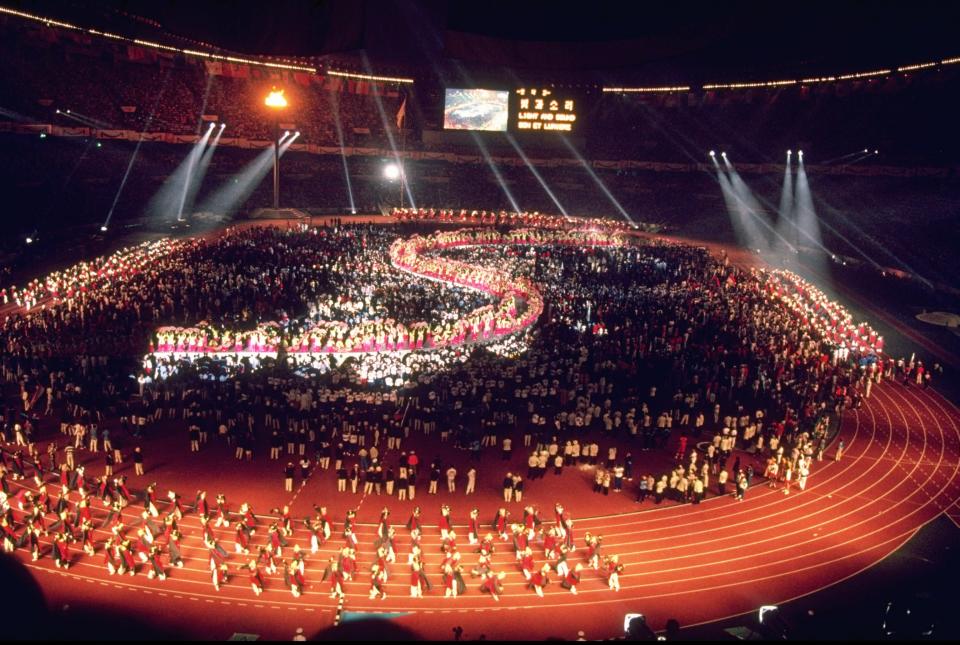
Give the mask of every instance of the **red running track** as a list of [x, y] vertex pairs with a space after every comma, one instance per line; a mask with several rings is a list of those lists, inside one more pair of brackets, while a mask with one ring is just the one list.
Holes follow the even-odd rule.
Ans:
[[[621, 635], [624, 613], [642, 610], [654, 629], [662, 629], [666, 620], [674, 617], [685, 627], [753, 611], [761, 604], [786, 602], [854, 576], [894, 552], [924, 525], [946, 511], [956, 514], [960, 460], [960, 410], [936, 392], [886, 382], [877, 387], [861, 409], [846, 414], [840, 433], [847, 447], [841, 461], [817, 463], [805, 491], [770, 490], [758, 477], [742, 504], [731, 498], [717, 498], [700, 505], [661, 506], [582, 519], [593, 502], [582, 495], [570, 501], [579, 548], [585, 531], [604, 534], [604, 554], [618, 554], [626, 567], [619, 592], [609, 591], [600, 575], [586, 568], [576, 597], [552, 582], [542, 599], [526, 588], [514, 556], [506, 544], [494, 554], [494, 569], [508, 572], [499, 604], [477, 590], [478, 582], [467, 577], [468, 593], [456, 599], [444, 598], [439, 590], [439, 535], [434, 526], [424, 529], [423, 551], [434, 590], [421, 599], [409, 599], [406, 557], [409, 544], [399, 503], [391, 504], [397, 535], [398, 562], [391, 566], [387, 600], [368, 600], [369, 580], [365, 573], [346, 585], [347, 611], [404, 613], [391, 619], [424, 639], [448, 639], [452, 625], [463, 625], [465, 637], [542, 639], [552, 635], [572, 639], [580, 629], [591, 639]], [[173, 616], [186, 637], [225, 639], [235, 632], [257, 633], [265, 638], [288, 639], [299, 626], [309, 635], [330, 626], [337, 606], [320, 576], [327, 559], [341, 546], [342, 514], [332, 513], [334, 536], [318, 554], [308, 556], [304, 596], [294, 600], [279, 576], [268, 576], [266, 593], [255, 598], [244, 574], [236, 575], [217, 594], [211, 586], [196, 516], [187, 515], [182, 522], [185, 568], [170, 570], [167, 581], [148, 580], [142, 572], [133, 577], [108, 576], [99, 553], [92, 558], [74, 553], [73, 566], [66, 572], [55, 568], [48, 555], [33, 563], [22, 549], [16, 552], [42, 586], [51, 607], [92, 605], [131, 612], [169, 626]], [[360, 522], [359, 571], [369, 570], [375, 523]], [[442, 498], [420, 497], [426, 525], [435, 521]], [[482, 495], [475, 502], [486, 520], [499, 505], [494, 495]], [[465, 573], [475, 565], [476, 557], [462, 533], [460, 541]], [[527, 501], [551, 510], [555, 497], [541, 497], [532, 486]], [[360, 512], [360, 520], [376, 520], [380, 506], [373, 502]], [[233, 528], [218, 530], [225, 549], [233, 546]], [[300, 527], [291, 543], [310, 543]], [[569, 560], [573, 566], [582, 557], [582, 547]], [[236, 566], [247, 559], [233, 554], [229, 560]], [[543, 549], [535, 549], [538, 565], [543, 563]], [[263, 529], [254, 537], [257, 545], [264, 539]], [[465, 503], [454, 514], [463, 518]]]

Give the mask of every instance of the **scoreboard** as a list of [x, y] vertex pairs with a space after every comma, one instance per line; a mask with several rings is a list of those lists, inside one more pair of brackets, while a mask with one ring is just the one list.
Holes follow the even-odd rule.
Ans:
[[577, 119], [578, 99], [567, 93], [550, 88], [524, 87], [513, 90], [514, 101], [513, 118], [513, 129], [517, 131], [541, 131], [572, 132], [577, 129]]

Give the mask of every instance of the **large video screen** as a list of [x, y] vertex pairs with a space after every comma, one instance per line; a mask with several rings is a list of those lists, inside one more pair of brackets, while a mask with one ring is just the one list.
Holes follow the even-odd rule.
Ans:
[[447, 88], [445, 94], [444, 120], [443, 129], [494, 131], [507, 131], [508, 122], [509, 92], [483, 89], [453, 89]]

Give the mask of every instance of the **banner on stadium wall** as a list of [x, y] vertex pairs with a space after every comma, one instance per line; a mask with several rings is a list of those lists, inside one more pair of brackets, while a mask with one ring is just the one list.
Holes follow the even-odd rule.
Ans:
[[219, 61], [204, 61], [207, 73], [210, 75], [217, 75], [215, 76], [223, 75], [223, 63]]
[[349, 90], [349, 85], [344, 78], [337, 76], [324, 76], [322, 82], [323, 89], [333, 92], [341, 92]]
[[59, 132], [54, 131], [65, 136], [89, 136], [91, 132], [91, 129], [87, 127], [61, 127], [57, 129]]
[[100, 137], [107, 139], [122, 139], [127, 138], [128, 131], [120, 130], [99, 130]]
[[226, 62], [222, 64], [222, 75], [234, 78], [250, 78], [250, 66], [242, 63], [232, 63]]
[[219, 121], [219, 116], [215, 114], [203, 114], [200, 119], [205, 122], [215, 122]]
[[154, 142], [161, 142], [168, 141], [168, 133], [160, 132], [145, 132], [140, 135], [143, 141]]
[[372, 133], [371, 132], [370, 128], [362, 127], [355, 127], [351, 129], [353, 130], [352, 131], [357, 134], [364, 134], [368, 135]]
[[119, 107], [123, 113], [135, 113], [137, 110], [137, 106], [129, 105], [124, 105]]
[[156, 50], [141, 47], [133, 45], [128, 45], [126, 49], [127, 59], [132, 62], [145, 63], [151, 64], [157, 61], [157, 57]]

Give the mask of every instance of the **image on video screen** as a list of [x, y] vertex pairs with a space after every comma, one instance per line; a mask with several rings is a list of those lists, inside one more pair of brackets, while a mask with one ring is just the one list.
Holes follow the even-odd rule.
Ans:
[[444, 129], [480, 130], [485, 131], [506, 131], [508, 120], [508, 104], [509, 92], [479, 89], [447, 89], [445, 97], [444, 122]]

